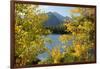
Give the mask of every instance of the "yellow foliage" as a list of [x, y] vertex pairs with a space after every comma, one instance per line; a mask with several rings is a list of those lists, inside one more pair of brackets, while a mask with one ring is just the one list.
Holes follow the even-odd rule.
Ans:
[[63, 43], [64, 43], [72, 38], [72, 37], [73, 36], [69, 35], [64, 34], [63, 36], [62, 34], [59, 38], [59, 40]]
[[83, 46], [79, 44], [78, 44], [74, 47], [75, 53], [72, 54], [78, 57], [81, 56], [82, 56], [83, 52], [84, 54], [86, 49], [85, 46]]
[[68, 40], [67, 39], [67, 35], [61, 35], [59, 38], [59, 40], [64, 41]]
[[69, 33], [69, 31], [73, 33], [74, 32], [75, 33], [77, 29], [74, 25], [74, 24], [70, 22], [65, 24], [64, 23], [65, 27], [67, 27], [66, 31], [68, 31]]
[[53, 48], [51, 52], [51, 55], [54, 61], [54, 63], [59, 63], [59, 61], [61, 57], [61, 53], [59, 48]]
[[72, 9], [71, 12], [74, 13], [79, 13], [80, 11], [80, 9], [78, 8], [74, 8], [76, 9]]
[[79, 56], [80, 56], [81, 52], [81, 48], [80, 45], [76, 45], [74, 49], [75, 49], [75, 51], [74, 55]]

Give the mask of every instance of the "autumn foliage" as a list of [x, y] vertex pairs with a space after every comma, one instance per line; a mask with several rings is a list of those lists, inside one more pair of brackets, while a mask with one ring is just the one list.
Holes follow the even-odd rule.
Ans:
[[[95, 52], [94, 54], [95, 48], [95, 13], [94, 8], [75, 8], [71, 10], [70, 9], [71, 15], [72, 15], [71, 20], [67, 21], [65, 19], [64, 25], [66, 29], [65, 30], [66, 32], [70, 32], [68, 34], [64, 34], [60, 35], [58, 39], [64, 46], [56, 46], [51, 49], [53, 50], [49, 50], [45, 45], [45, 43], [53, 43], [51, 42], [53, 41], [46, 37], [47, 35], [53, 33], [48, 29], [44, 28], [43, 25], [44, 21], [48, 19], [48, 15], [44, 12], [38, 9], [39, 6], [38, 5], [22, 4], [16, 4], [15, 7], [15, 15], [16, 13], [15, 22], [15, 61], [16, 59], [15, 64], [16, 67], [28, 65], [39, 64], [58, 64], [65, 63], [82, 62], [88, 62], [95, 61]], [[40, 61], [42, 60], [37, 59], [37, 57], [40, 53], [41, 54], [45, 52], [47, 52], [49, 56], [48, 57], [47, 59]], [[69, 46], [67, 46], [69, 40], [73, 41], [71, 42], [73, 43]], [[63, 49], [63, 51], [60, 50]]]

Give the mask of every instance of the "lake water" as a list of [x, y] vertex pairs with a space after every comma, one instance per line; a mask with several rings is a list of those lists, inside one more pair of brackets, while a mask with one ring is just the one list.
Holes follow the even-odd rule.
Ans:
[[[59, 41], [59, 36], [62, 34], [54, 34], [50, 35], [47, 35], [47, 37], [49, 37], [52, 41], [52, 43], [45, 43], [45, 45], [50, 51], [53, 47], [58, 46], [70, 46], [72, 44], [72, 40], [69, 40], [67, 44], [65, 45]], [[42, 60], [48, 57], [48, 53], [46, 51], [45, 53], [38, 55], [38, 57], [37, 58], [41, 60]], [[61, 50], [60, 48], [61, 52], [63, 51], [62, 47]]]

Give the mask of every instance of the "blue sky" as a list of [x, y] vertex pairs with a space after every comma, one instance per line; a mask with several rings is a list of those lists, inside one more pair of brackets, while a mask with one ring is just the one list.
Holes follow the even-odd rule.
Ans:
[[74, 8], [75, 7], [69, 7], [65, 6], [67, 7], [63, 6], [51, 6], [43, 5], [39, 5], [39, 9], [43, 10], [41, 11], [50, 12], [56, 12], [64, 16], [68, 16], [71, 17], [70, 14], [70, 10]]

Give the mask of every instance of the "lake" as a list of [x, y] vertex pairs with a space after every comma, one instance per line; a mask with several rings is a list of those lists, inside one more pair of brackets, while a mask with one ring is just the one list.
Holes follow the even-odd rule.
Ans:
[[[72, 44], [72, 40], [69, 40], [67, 44], [65, 45], [59, 41], [59, 36], [62, 34], [52, 34], [45, 36], [49, 38], [52, 40], [52, 43], [45, 43], [45, 45], [50, 51], [53, 47], [58, 46], [62, 46], [60, 47], [65, 46], [70, 46]], [[48, 57], [48, 53], [46, 51], [45, 53], [38, 55], [38, 57], [37, 58], [41, 60], [43, 60]], [[60, 48], [61, 52], [63, 51], [62, 47], [61, 50]]]

